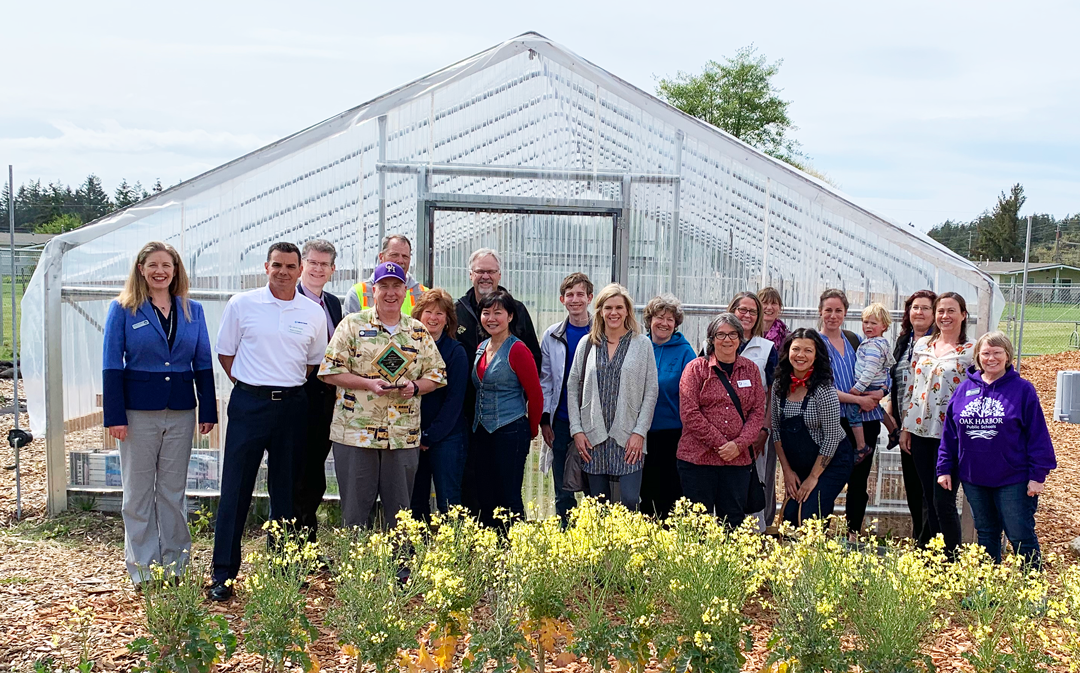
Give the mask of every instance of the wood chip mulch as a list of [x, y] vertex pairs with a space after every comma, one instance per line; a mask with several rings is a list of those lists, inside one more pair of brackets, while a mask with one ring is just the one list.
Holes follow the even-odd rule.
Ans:
[[[78, 512], [51, 520], [45, 518], [45, 470], [44, 443], [40, 438], [22, 450], [23, 522], [15, 522], [14, 473], [5, 469], [0, 476], [0, 618], [0, 671], [33, 671], [34, 662], [48, 658], [70, 667], [77, 661], [83, 641], [87, 643], [97, 671], [130, 670], [134, 663], [125, 645], [143, 633], [142, 600], [132, 590], [124, 569], [122, 524], [116, 515]], [[1049, 478], [1040, 503], [1037, 526], [1044, 549], [1062, 555], [1064, 563], [1075, 562], [1068, 545], [1080, 532], [1080, 426], [1051, 421], [1058, 370], [1080, 370], [1080, 351], [1025, 359], [1021, 372], [1034, 383], [1040, 394], [1056, 450], [1059, 467]], [[927, 649], [940, 671], [971, 671], [959, 654], [971, 645], [962, 629], [953, 625], [939, 633]], [[743, 670], [756, 672], [763, 665], [775, 613], [755, 605], [747, 610], [753, 621], [751, 632], [755, 646]], [[341, 653], [329, 628], [320, 628], [321, 637], [312, 648], [324, 671], [350, 671], [355, 664]], [[314, 578], [309, 591], [309, 618], [321, 627], [327, 604], [334, 599], [327, 577]], [[216, 669], [225, 672], [259, 671], [259, 663], [254, 656], [239, 654]], [[243, 605], [239, 598], [213, 607], [239, 631]], [[80, 635], [74, 608], [93, 611], [86, 638]], [[197, 558], [208, 561], [209, 541], [201, 540], [194, 545]], [[548, 671], [586, 672], [589, 667], [575, 662], [560, 670], [549, 663]], [[0, 464], [12, 465], [12, 450], [2, 441]], [[0, 416], [0, 438], [13, 426], [12, 415]], [[12, 397], [11, 381], [0, 381], [0, 392], [9, 403]]]

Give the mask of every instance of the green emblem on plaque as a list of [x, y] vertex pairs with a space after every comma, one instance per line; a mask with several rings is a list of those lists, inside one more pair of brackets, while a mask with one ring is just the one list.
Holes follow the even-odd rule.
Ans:
[[391, 383], [395, 383], [403, 376], [411, 362], [415, 359], [416, 355], [402, 351], [395, 343], [391, 342], [375, 357], [374, 364], [379, 374]]

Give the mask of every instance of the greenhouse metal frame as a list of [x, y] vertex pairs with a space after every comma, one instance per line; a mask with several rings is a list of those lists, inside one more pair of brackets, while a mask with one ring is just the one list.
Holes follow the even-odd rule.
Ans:
[[[414, 240], [413, 274], [460, 297], [468, 287], [467, 257], [474, 248], [493, 247], [503, 255], [503, 284], [529, 306], [538, 330], [561, 318], [557, 284], [570, 271], [587, 271], [599, 287], [612, 279], [627, 285], [639, 305], [660, 292], [672, 292], [685, 302], [688, 318], [682, 329], [692, 341], [735, 292], [774, 284], [784, 294], [788, 323], [807, 324], [816, 317], [816, 296], [829, 286], [845, 289], [855, 309], [876, 300], [896, 311], [910, 292], [922, 288], [963, 293], [981, 332], [994, 326], [1004, 302], [990, 276], [919, 232], [876, 215], [829, 186], [660, 101], [538, 34], [529, 32], [174, 187], [115, 214], [50, 241], [22, 301], [23, 364], [31, 425], [36, 434], [46, 433], [49, 512], [65, 509], [68, 485], [67, 451], [100, 431], [102, 325], [109, 301], [119, 292], [137, 250], [150, 239], [170, 242], [181, 253], [192, 281], [192, 298], [203, 301], [213, 340], [224, 303], [233, 294], [265, 284], [262, 264], [267, 246], [278, 240], [328, 239], [338, 247], [338, 269], [328, 289], [341, 295], [371, 271], [383, 235], [402, 232]], [[222, 420], [231, 384], [218, 367], [215, 374]], [[203, 448], [220, 448], [222, 434], [215, 434]]]

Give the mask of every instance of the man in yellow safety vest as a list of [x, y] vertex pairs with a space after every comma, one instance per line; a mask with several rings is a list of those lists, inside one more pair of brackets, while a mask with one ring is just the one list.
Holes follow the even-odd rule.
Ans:
[[[411, 316], [413, 308], [421, 296], [428, 288], [419, 283], [409, 272], [412, 249], [410, 240], [402, 234], [390, 234], [383, 239], [381, 249], [378, 255], [378, 263], [393, 262], [402, 267], [406, 274], [406, 292], [401, 307], [402, 314]], [[344, 314], [351, 314], [374, 306], [374, 284], [370, 278], [354, 285], [346, 296], [344, 303]]]

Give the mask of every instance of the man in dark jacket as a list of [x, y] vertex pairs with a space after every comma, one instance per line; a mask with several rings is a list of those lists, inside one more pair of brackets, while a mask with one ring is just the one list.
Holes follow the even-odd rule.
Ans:
[[[470, 368], [463, 411], [467, 422], [467, 427], [471, 427], [474, 414], [476, 391], [472, 381], [471, 371], [478, 345], [490, 336], [480, 324], [480, 310], [478, 306], [480, 299], [496, 290], [506, 290], [500, 285], [501, 275], [501, 258], [494, 249], [482, 248], [473, 252], [469, 259], [469, 271], [472, 288], [456, 302], [455, 307], [458, 324], [457, 339], [465, 348]], [[523, 303], [516, 300], [516, 315], [510, 326], [511, 333], [523, 342], [533, 354], [539, 372], [541, 367], [541, 350], [531, 316]], [[476, 499], [474, 481], [475, 469], [471, 440], [462, 487], [462, 504], [475, 512], [478, 506]]]
[[[303, 452], [298, 461], [298, 469], [294, 482], [293, 503], [298, 527], [306, 528], [309, 540], [315, 542], [318, 524], [317, 511], [326, 491], [325, 464], [331, 445], [329, 437], [331, 419], [336, 398], [336, 388], [325, 383], [318, 378], [318, 367], [309, 374], [304, 386], [307, 396], [308, 409], [307, 436]], [[332, 335], [342, 316], [342, 306], [338, 297], [323, 289], [335, 270], [336, 250], [330, 241], [315, 239], [305, 243], [302, 249], [302, 269], [297, 291], [322, 307], [326, 316], [328, 339]]]

